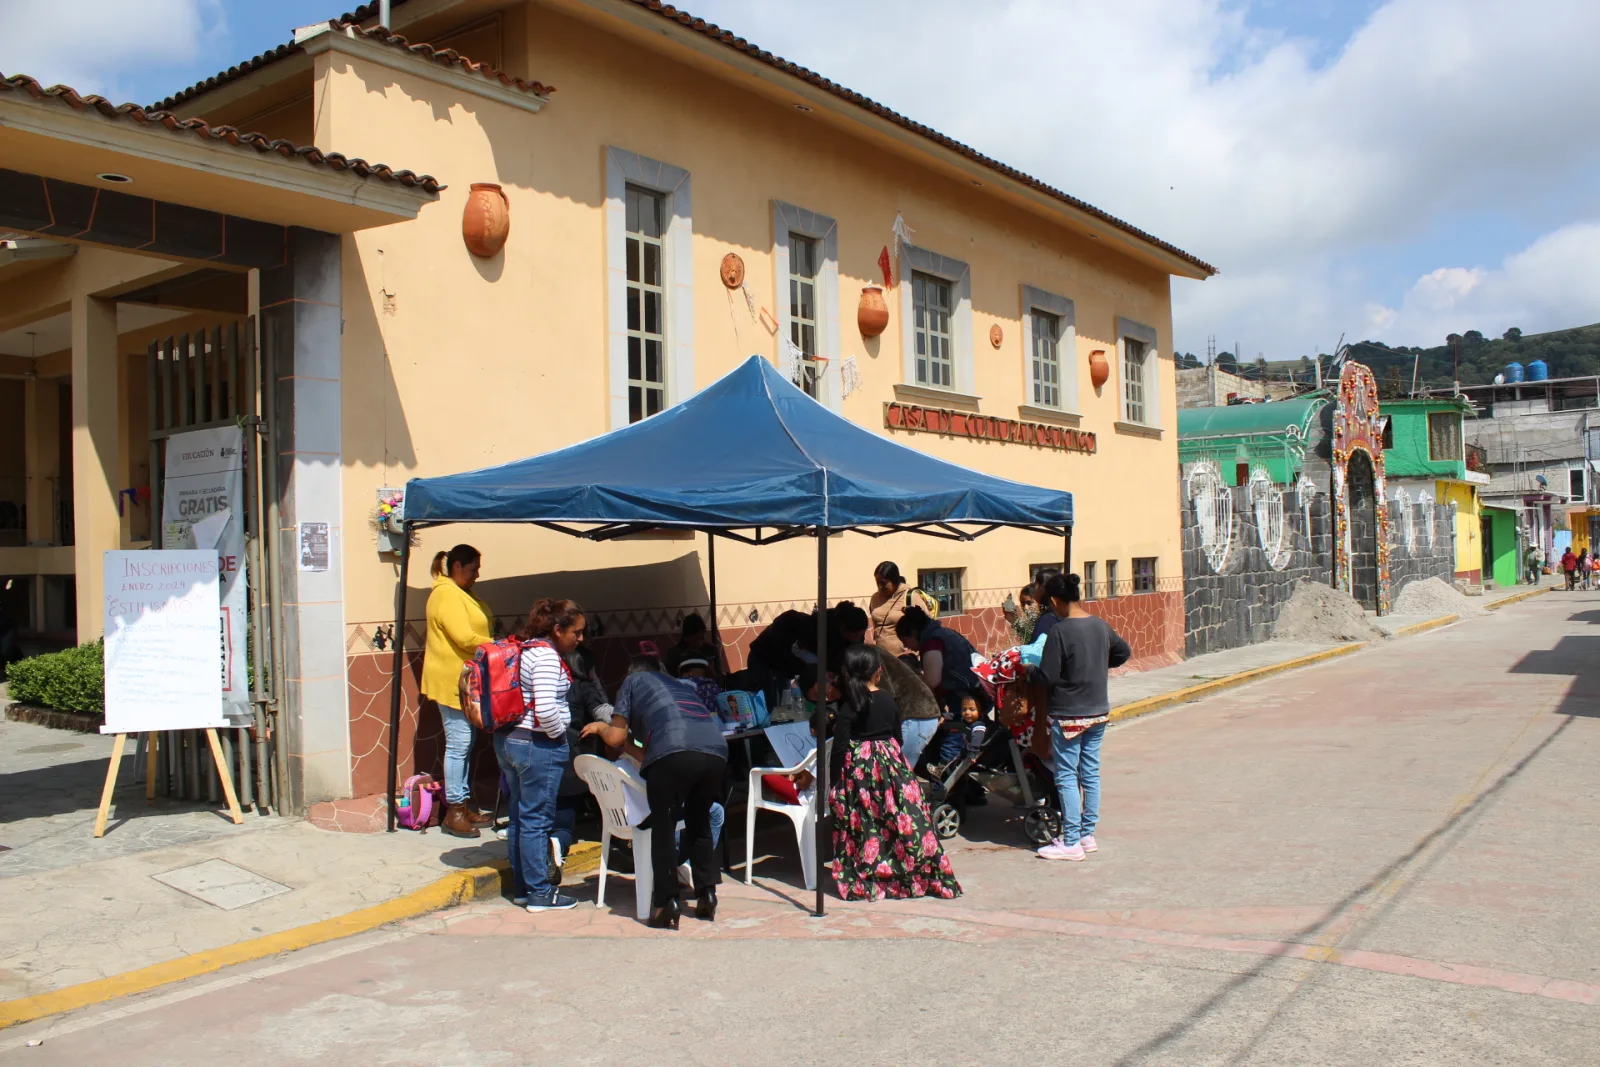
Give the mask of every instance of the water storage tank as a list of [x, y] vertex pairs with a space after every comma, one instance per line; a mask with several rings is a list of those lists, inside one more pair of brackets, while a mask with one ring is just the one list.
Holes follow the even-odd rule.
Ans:
[[1521, 363], [1517, 362], [1512, 362], [1506, 366], [1504, 373], [1505, 380], [1507, 384], [1514, 384], [1523, 382], [1524, 378], [1524, 369]]
[[1527, 365], [1526, 372], [1528, 381], [1544, 381], [1548, 379], [1548, 368], [1546, 363], [1541, 360], [1534, 360]]

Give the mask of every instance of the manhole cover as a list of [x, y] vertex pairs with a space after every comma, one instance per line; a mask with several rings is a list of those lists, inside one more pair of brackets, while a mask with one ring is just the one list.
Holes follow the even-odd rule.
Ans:
[[223, 910], [233, 910], [290, 891], [290, 887], [270, 880], [223, 860], [215, 859], [153, 876], [158, 881]]
[[73, 742], [58, 743], [33, 746], [16, 750], [20, 754], [44, 754], [64, 752], [79, 749], [85, 747], [83, 743]]

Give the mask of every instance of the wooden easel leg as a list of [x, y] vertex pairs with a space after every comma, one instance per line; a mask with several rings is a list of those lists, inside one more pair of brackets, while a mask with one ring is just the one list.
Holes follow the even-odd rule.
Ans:
[[244, 821], [234, 788], [231, 772], [222, 752], [219, 738], [215, 728], [207, 728], [206, 733], [213, 758], [223, 789], [233, 821], [236, 825]]
[[96, 839], [103, 837], [108, 819], [110, 805], [126, 741], [127, 735], [122, 733], [116, 735], [94, 827], [93, 835]]
[[158, 764], [158, 755], [160, 732], [155, 731], [143, 735], [147, 738], [146, 795], [147, 806], [152, 805], [155, 794]]

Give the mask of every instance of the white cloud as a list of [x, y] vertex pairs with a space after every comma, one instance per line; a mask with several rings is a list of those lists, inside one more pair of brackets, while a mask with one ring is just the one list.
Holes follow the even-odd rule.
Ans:
[[1600, 3], [1584, 0], [1389, 0], [1324, 63], [1320, 44], [1255, 29], [1247, 5], [1221, 0], [995, 0], [980, 5], [961, 0], [815, 0], [803, 6], [698, 0], [694, 10], [1163, 237], [1223, 268], [1222, 277], [1174, 290], [1180, 347], [1200, 350], [1208, 333], [1246, 335], [1245, 348], [1289, 355], [1330, 346], [1341, 332], [1375, 328], [1368, 306], [1396, 300], [1342, 265], [1424, 238], [1467, 212], [1519, 213], [1565, 196], [1600, 154], [1600, 66], [1590, 55], [1600, 32]]
[[220, 0], [46, 0], [3, 0], [0, 4], [0, 73], [30, 75], [47, 85], [67, 84], [83, 93], [98, 93], [121, 103], [118, 74], [144, 68], [168, 66], [193, 59], [205, 45], [224, 36], [224, 16]]
[[1396, 344], [1441, 345], [1447, 335], [1477, 328], [1487, 336], [1497, 336], [1514, 325], [1528, 334], [1600, 321], [1600, 220], [1567, 225], [1504, 259], [1499, 268], [1444, 267], [1425, 274], [1406, 292], [1398, 309], [1383, 308], [1386, 318], [1374, 336]]

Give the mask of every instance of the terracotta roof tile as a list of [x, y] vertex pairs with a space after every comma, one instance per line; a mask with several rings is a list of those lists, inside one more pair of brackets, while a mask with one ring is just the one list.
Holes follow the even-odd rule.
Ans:
[[387, 165], [325, 152], [313, 146], [300, 146], [284, 139], [270, 139], [259, 133], [244, 132], [230, 126], [209, 126], [200, 119], [180, 119], [168, 111], [152, 111], [133, 104], [115, 105], [99, 95], [81, 95], [70, 87], [59, 85], [47, 88], [27, 75], [0, 75], [0, 91], [23, 92], [38, 100], [53, 100], [79, 111], [94, 110], [111, 119], [129, 120], [143, 126], [161, 126], [172, 132], [187, 132], [209, 142], [220, 142], [265, 153], [274, 152], [286, 158], [303, 160], [310, 164], [393, 182], [435, 195], [444, 187], [431, 175], [419, 175], [410, 170], [395, 170]]
[[[364, 29], [358, 25], [359, 20], [347, 16], [328, 23], [334, 32], [349, 30], [377, 43], [405, 51], [420, 58], [459, 68], [469, 73], [497, 81], [504, 86], [540, 96], [547, 96], [556, 90], [540, 82], [521, 79], [483, 63], [475, 62], [453, 49], [438, 49], [426, 43], [413, 43], [403, 36], [391, 33], [379, 27]], [[153, 105], [151, 109], [169, 109], [262, 68], [301, 50], [300, 42], [290, 42], [255, 57], [170, 96]]]

